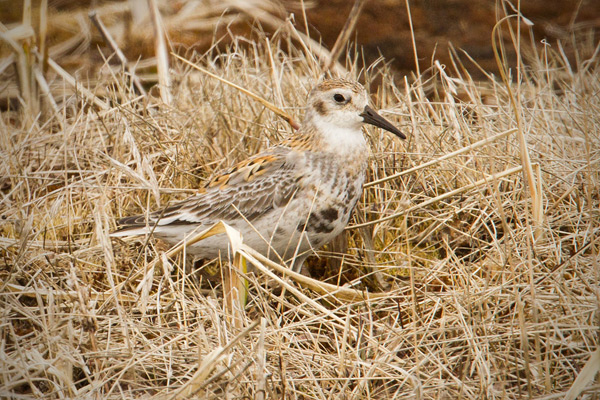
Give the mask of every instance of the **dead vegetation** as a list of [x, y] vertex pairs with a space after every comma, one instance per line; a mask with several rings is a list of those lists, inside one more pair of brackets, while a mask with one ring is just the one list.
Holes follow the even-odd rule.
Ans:
[[[374, 129], [368, 132], [373, 151], [370, 179], [346, 237], [347, 249], [339, 254], [325, 248], [313, 262], [314, 274], [332, 287], [273, 274], [266, 260], [259, 260], [259, 273], [248, 275], [248, 300], [243, 312], [233, 317], [227, 312], [219, 275], [211, 287], [197, 270], [186, 269], [185, 256], [164, 257], [167, 247], [154, 239], [110, 240], [115, 218], [156, 208], [191, 193], [215, 172], [282, 139], [292, 130], [286, 122], [237, 90], [171, 56], [167, 72], [154, 59], [132, 62], [147, 88], [168, 73], [171, 97], [162, 97], [156, 87], [143, 96], [111, 54], [81, 47], [105, 58], [93, 75], [58, 67], [75, 52], [51, 53], [47, 65], [31, 24], [1, 30], [8, 58], [1, 66], [4, 106], [0, 120], [0, 192], [0, 281], [0, 396], [18, 398], [253, 398], [260, 399], [523, 398], [562, 398], [580, 376], [570, 395], [580, 390], [595, 399], [599, 324], [600, 134], [600, 85], [597, 48], [583, 38], [576, 43], [577, 63], [572, 63], [553, 47], [525, 51], [523, 64], [506, 69], [506, 82], [492, 76], [487, 82], [472, 82], [459, 61], [448, 67], [437, 64], [409, 81], [393, 76], [383, 63], [360, 69], [360, 54], [351, 48], [333, 71], [367, 82], [382, 82], [372, 90], [373, 102], [410, 137], [403, 144]], [[236, 16], [270, 22], [275, 33], [267, 37], [256, 27], [253, 40], [231, 34], [228, 47], [203, 54], [179, 53], [203, 68], [262, 97], [299, 120], [308, 89], [318, 79], [328, 54], [275, 12], [268, 13], [257, 7]], [[208, 22], [188, 12], [163, 15], [166, 30], [177, 26], [175, 15]], [[235, 248], [250, 261], [259, 256], [238, 242]]]

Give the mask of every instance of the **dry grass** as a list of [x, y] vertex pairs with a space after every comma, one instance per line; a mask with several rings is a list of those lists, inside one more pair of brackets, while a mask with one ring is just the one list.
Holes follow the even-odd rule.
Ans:
[[[185, 398], [387, 399], [394, 398], [561, 398], [570, 387], [599, 342], [600, 116], [600, 80], [595, 49], [578, 41], [579, 63], [573, 66], [556, 51], [526, 52], [520, 83], [507, 86], [500, 81], [472, 82], [457, 61], [454, 79], [437, 64], [410, 83], [395, 80], [384, 66], [359, 71], [352, 50], [345, 66], [348, 75], [367, 82], [380, 81], [372, 100], [410, 136], [404, 144], [377, 130], [368, 130], [373, 152], [369, 180], [374, 181], [414, 167], [414, 171], [367, 187], [355, 216], [350, 229], [345, 254], [320, 253], [327, 265], [315, 273], [331, 284], [385, 293], [358, 301], [315, 292], [294, 280], [263, 272], [249, 277], [249, 297], [240, 328], [227, 317], [220, 284], [212, 287], [179, 256], [154, 263], [168, 248], [153, 239], [111, 240], [107, 237], [118, 217], [153, 209], [189, 194], [215, 172], [274, 143], [291, 133], [287, 124], [234, 89], [171, 58], [172, 102], [168, 106], [157, 96], [139, 97], [121, 70], [104, 63], [91, 86], [82, 73], [76, 81], [90, 91], [76, 90], [50, 67], [46, 75], [48, 94], [37, 79], [38, 94], [4, 109], [0, 119], [1, 182], [0, 266], [0, 397]], [[250, 41], [235, 37], [227, 50], [190, 58], [211, 72], [256, 93], [299, 119], [309, 86], [318, 79], [319, 57], [290, 25], [272, 37]], [[444, 160], [443, 156], [510, 129], [501, 137]], [[522, 167], [530, 168], [537, 187], [532, 192], [526, 186]], [[599, 384], [586, 382], [588, 398], [597, 398]], [[1, 79], [8, 84], [18, 81], [7, 68]], [[34, 71], [40, 67], [34, 57], [24, 63]], [[535, 202], [541, 203], [543, 219], [534, 214]], [[523, 150], [530, 156], [529, 165], [523, 165]], [[247, 258], [258, 256], [241, 247]]]

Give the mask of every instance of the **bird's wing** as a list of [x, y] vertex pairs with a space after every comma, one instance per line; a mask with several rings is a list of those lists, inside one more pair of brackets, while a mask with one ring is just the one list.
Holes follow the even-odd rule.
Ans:
[[238, 164], [228, 171], [215, 177], [203, 188], [199, 194], [148, 215], [140, 215], [124, 218], [118, 221], [120, 227], [115, 233], [123, 232], [144, 227], [154, 228], [160, 231], [160, 227], [194, 224], [200, 224], [208, 226], [221, 220], [226, 221], [241, 218], [242, 215], [251, 222], [275, 207], [285, 206], [297, 190], [297, 180], [295, 174], [295, 164], [288, 156], [291, 150], [285, 147], [278, 147], [268, 152], [251, 158]]

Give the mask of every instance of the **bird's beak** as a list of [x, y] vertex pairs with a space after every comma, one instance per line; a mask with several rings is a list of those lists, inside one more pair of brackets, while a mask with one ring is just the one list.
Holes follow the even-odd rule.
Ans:
[[392, 133], [403, 139], [406, 139], [406, 136], [391, 123], [380, 115], [374, 110], [370, 106], [366, 105], [363, 112], [359, 115], [363, 118], [363, 122], [379, 127]]

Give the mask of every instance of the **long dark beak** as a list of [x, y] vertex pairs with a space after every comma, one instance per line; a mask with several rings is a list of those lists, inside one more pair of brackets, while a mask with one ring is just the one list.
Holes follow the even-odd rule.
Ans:
[[368, 105], [364, 109], [363, 113], [359, 115], [363, 117], [364, 122], [381, 128], [390, 132], [394, 134], [403, 139], [406, 139], [406, 136], [399, 130], [387, 120], [380, 115]]

